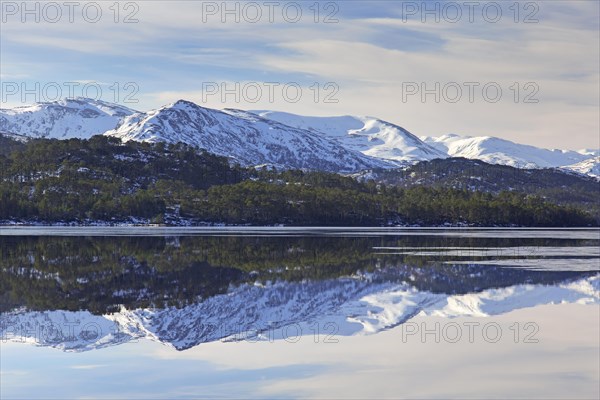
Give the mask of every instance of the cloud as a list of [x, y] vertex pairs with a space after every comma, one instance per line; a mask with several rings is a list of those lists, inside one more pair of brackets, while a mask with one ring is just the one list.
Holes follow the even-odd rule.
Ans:
[[[154, 108], [181, 97], [197, 101], [203, 82], [298, 82], [305, 87], [333, 82], [339, 85], [340, 102], [332, 104], [312, 101], [262, 103], [248, 106], [315, 114], [352, 113], [376, 115], [406, 127], [421, 135], [443, 134], [449, 132], [496, 135], [512, 139], [521, 138], [538, 145], [590, 147], [597, 145], [598, 119], [599, 51], [598, 2], [540, 2], [534, 16], [539, 23], [521, 23], [530, 11], [526, 2], [521, 2], [517, 24], [508, 4], [503, 3], [503, 19], [497, 23], [490, 23], [476, 13], [472, 24], [464, 16], [458, 24], [446, 21], [422, 23], [419, 15], [406, 16], [397, 2], [374, 2], [367, 5], [354, 2], [339, 2], [336, 9], [320, 9], [316, 24], [314, 12], [306, 6], [301, 21], [289, 24], [277, 8], [273, 23], [266, 19], [266, 9], [259, 23], [232, 22], [232, 15], [207, 15], [202, 2], [140, 2], [135, 24], [116, 24], [108, 17], [96, 25], [78, 21], [72, 24], [2, 24], [2, 77], [28, 74], [30, 81], [70, 81], [79, 76], [103, 82], [136, 82], [140, 88], [141, 107]], [[403, 84], [408, 82], [430, 85], [467, 82], [496, 83], [503, 88], [502, 100], [492, 105], [484, 101], [451, 103], [446, 101], [402, 101]], [[539, 103], [534, 106], [513, 101], [513, 87], [519, 87], [519, 100], [528, 93], [523, 86], [531, 82], [539, 86]], [[244, 104], [235, 102], [215, 102], [212, 106], [243, 108]], [[338, 23], [324, 24], [322, 19], [332, 11]], [[570, 128], [575, 131], [565, 138], [564, 129]]]

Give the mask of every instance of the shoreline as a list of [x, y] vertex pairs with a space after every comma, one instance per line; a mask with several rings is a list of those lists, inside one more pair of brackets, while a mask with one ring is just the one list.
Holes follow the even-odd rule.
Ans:
[[600, 229], [600, 226], [554, 226], [550, 225], [546, 226], [508, 225], [489, 225], [457, 224], [423, 225], [414, 224], [408, 225], [317, 225], [269, 224], [265, 225], [243, 224], [208, 223], [171, 224], [131, 223], [122, 222], [116, 223], [104, 222], [82, 223], [48, 223], [20, 222], [12, 223], [0, 222], [0, 228], [30, 227], [35, 228], [41, 227], [54, 228], [58, 227], [87, 228], [168, 228], [304, 228], [308, 229], [315, 228], [339, 228], [352, 229], [375, 228], [379, 229], [410, 228], [425, 229], [429, 228], [436, 229], [450, 228], [461, 229]]

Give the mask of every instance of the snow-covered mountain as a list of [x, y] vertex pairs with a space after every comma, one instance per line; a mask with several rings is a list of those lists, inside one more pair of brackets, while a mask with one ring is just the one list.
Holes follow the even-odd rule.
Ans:
[[[276, 340], [299, 334], [313, 334], [315, 326], [319, 326], [323, 333], [340, 336], [373, 334], [399, 325], [418, 315], [427, 315], [450, 318], [463, 316], [482, 317], [506, 313], [517, 309], [547, 304], [575, 303], [580, 304], [599, 304], [600, 277], [596, 275], [555, 285], [523, 284], [465, 294], [450, 294], [421, 291], [407, 283], [372, 282], [367, 275], [322, 281], [282, 282], [263, 285], [244, 284], [225, 294], [215, 296], [183, 308], [121, 310], [114, 314], [94, 315], [86, 311], [7, 312], [3, 314], [0, 335], [7, 340], [57, 348], [66, 351], [87, 351], [120, 344], [142, 338], [157, 341], [183, 351], [202, 343], [220, 340]], [[294, 329], [288, 331], [287, 327], [293, 325]]]
[[246, 166], [261, 165], [266, 164], [289, 168], [314, 169], [339, 172], [347, 172], [376, 167], [385, 167], [387, 163], [376, 158], [369, 157], [347, 148], [317, 132], [313, 132], [288, 126], [242, 110], [227, 110], [221, 111], [202, 107], [190, 102], [181, 100], [174, 103], [146, 113], [136, 113], [125, 118], [119, 127], [104, 134], [117, 137], [125, 141], [167, 142], [172, 143], [181, 142], [205, 149], [213, 153], [229, 157]]
[[66, 99], [54, 102], [40, 103], [29, 106], [18, 107], [11, 109], [0, 109], [0, 131], [37, 138], [54, 138], [58, 139], [81, 138], [88, 138], [94, 135], [101, 134], [116, 127], [122, 118], [135, 113], [135, 111], [119, 105], [102, 101], [85, 98], [76, 98], [74, 99]]
[[372, 117], [343, 116], [333, 117], [313, 117], [273, 111], [212, 110], [184, 100], [147, 112], [138, 112], [119, 105], [85, 98], [77, 98], [10, 109], [0, 109], [0, 132], [30, 137], [67, 138], [86, 138], [98, 134], [106, 134], [128, 140], [156, 142], [183, 142], [232, 159], [245, 166], [270, 165], [286, 168], [298, 168], [345, 172], [352, 172], [380, 167], [387, 168], [438, 158], [461, 157], [523, 168], [559, 168], [591, 175], [598, 175], [597, 159], [600, 155], [600, 150], [549, 150], [493, 137], [470, 137], [451, 134], [438, 137], [418, 137], [397, 125]]
[[361, 152], [366, 155], [393, 162], [408, 163], [447, 157], [446, 152], [437, 150], [403, 128], [388, 122], [372, 117], [344, 116], [332, 117], [314, 117], [297, 115], [283, 112], [271, 111], [251, 111], [265, 118], [291, 126], [312, 131], [316, 133], [322, 133], [335, 140], [346, 148]]
[[478, 137], [461, 136], [453, 134], [448, 134], [440, 137], [421, 137], [422, 140], [438, 150], [445, 153], [451, 157], [462, 157], [470, 159], [478, 159], [491, 164], [499, 164], [522, 168], [548, 168], [565, 166], [581, 162], [592, 157], [589, 153], [564, 150], [551, 150], [520, 144], [507, 140], [488, 136]]
[[562, 169], [576, 172], [582, 174], [600, 178], [600, 156], [596, 156], [575, 164], [562, 167]]

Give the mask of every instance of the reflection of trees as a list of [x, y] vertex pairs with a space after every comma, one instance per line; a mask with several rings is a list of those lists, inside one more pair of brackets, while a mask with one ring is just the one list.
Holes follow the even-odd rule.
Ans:
[[[463, 293], [523, 283], [551, 283], [588, 274], [579, 272], [553, 272], [475, 265], [446, 265], [447, 256], [424, 257], [402, 254], [378, 254], [374, 247], [396, 248], [387, 252], [400, 252], [416, 247], [456, 247], [469, 248], [526, 246], [534, 249], [552, 245], [590, 245], [589, 241], [545, 239], [513, 239], [465, 238], [443, 236], [323, 237], [253, 237], [225, 236], [221, 237], [0, 237], [0, 310], [5, 311], [22, 305], [34, 310], [55, 309], [77, 310], [86, 309], [96, 313], [111, 311], [120, 305], [130, 308], [172, 305], [181, 306], [200, 298], [226, 292], [230, 285], [256, 281], [292, 281], [329, 279], [370, 271], [369, 278], [378, 281], [409, 282], [420, 290], [447, 293]], [[535, 251], [523, 257], [538, 257]], [[469, 258], [474, 260], [491, 258], [481, 256]]]

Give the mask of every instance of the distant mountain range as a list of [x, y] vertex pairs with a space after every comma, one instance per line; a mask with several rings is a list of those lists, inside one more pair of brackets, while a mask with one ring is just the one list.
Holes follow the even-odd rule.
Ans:
[[567, 166], [592, 159], [600, 154], [599, 150], [582, 150], [578, 151], [560, 150], [550, 150], [527, 145], [519, 144], [503, 139], [492, 137], [466, 137], [453, 134], [449, 134], [438, 137], [420, 137], [424, 142], [451, 157], [462, 157], [470, 159], [477, 159], [492, 164], [506, 165], [523, 168], [547, 168]]
[[84, 98], [77, 98], [10, 109], [0, 109], [0, 132], [34, 138], [86, 138], [100, 134], [117, 137], [125, 141], [165, 142], [170, 143], [183, 142], [229, 158], [245, 166], [269, 166], [321, 170], [337, 172], [352, 172], [375, 168], [392, 168], [440, 158], [459, 157], [482, 160], [488, 163], [525, 168], [560, 168], [582, 174], [600, 176], [600, 150], [548, 150], [492, 137], [467, 137], [451, 134], [438, 137], [418, 137], [399, 126], [373, 117], [344, 116], [334, 117], [311, 117], [273, 111], [213, 110], [182, 100], [148, 112], [139, 112], [117, 104]]

